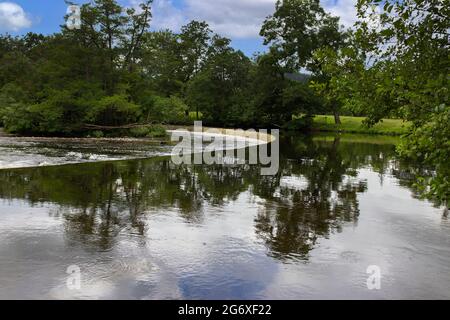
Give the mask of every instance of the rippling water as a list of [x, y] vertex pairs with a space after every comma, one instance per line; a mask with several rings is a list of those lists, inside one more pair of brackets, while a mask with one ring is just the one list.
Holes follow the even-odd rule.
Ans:
[[0, 169], [4, 169], [60, 165], [91, 162], [123, 160], [130, 159], [147, 158], [170, 154], [170, 146], [157, 145], [148, 140], [126, 139], [82, 139], [60, 138], [27, 138], [5, 137], [0, 137]]
[[[450, 223], [439, 208], [417, 198], [411, 186], [417, 167], [396, 160], [394, 146], [388, 141], [376, 139], [289, 136], [281, 139], [281, 172], [275, 177], [262, 177], [257, 166], [174, 166], [167, 157], [46, 167], [0, 170], [0, 298], [13, 299], [167, 299], [314, 299], [318, 298], [383, 299], [403, 298], [450, 299]], [[136, 157], [132, 148], [121, 147], [119, 154], [113, 144], [107, 152], [97, 146], [63, 144], [57, 147], [50, 140], [45, 148], [62, 150], [63, 158], [70, 152], [103, 155], [124, 159]], [[367, 267], [377, 265], [382, 273], [381, 290], [367, 290]], [[67, 286], [67, 267], [77, 265], [81, 271], [81, 290], [70, 290]], [[37, 161], [41, 144], [22, 145], [8, 150], [17, 150], [19, 160], [24, 151]], [[164, 147], [145, 149], [139, 157], [165, 153]]]

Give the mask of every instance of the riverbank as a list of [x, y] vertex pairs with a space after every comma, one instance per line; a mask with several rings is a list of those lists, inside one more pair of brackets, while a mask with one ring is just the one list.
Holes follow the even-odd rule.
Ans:
[[[101, 138], [85, 137], [54, 137], [12, 136], [2, 131], [0, 138], [0, 169], [11, 169], [55, 166], [99, 162], [107, 162], [137, 159], [145, 159], [159, 157], [165, 157], [171, 155], [173, 147], [179, 141], [172, 141], [171, 136], [174, 129], [179, 129], [174, 126], [173, 128], [165, 127], [165, 138], [156, 139], [149, 137], [138, 138], [128, 137], [105, 137]], [[191, 152], [202, 152], [205, 142], [209, 141], [211, 136], [226, 138], [232, 137], [251, 146], [266, 144], [274, 141], [276, 137], [272, 135], [249, 131], [202, 127], [203, 131], [195, 132], [198, 128], [185, 127], [180, 129], [193, 132], [192, 139], [198, 142], [198, 147]], [[209, 137], [205, 141], [204, 137]]]
[[409, 124], [403, 120], [393, 119], [385, 119], [373, 127], [369, 128], [363, 123], [366, 118], [362, 117], [356, 117], [342, 116], [341, 119], [342, 124], [338, 125], [335, 124], [334, 116], [320, 115], [314, 118], [313, 127], [313, 131], [326, 132], [338, 132], [347, 133], [370, 134], [388, 135], [395, 136], [399, 136], [407, 133]]
[[[361, 117], [341, 116], [342, 125], [336, 125], [335, 122], [334, 116], [328, 115], [319, 115], [314, 117], [313, 124], [311, 129], [315, 132], [326, 132], [349, 133], [376, 135], [400, 136], [407, 133], [410, 124], [399, 119], [386, 119], [369, 129], [364, 123], [365, 117]], [[190, 112], [190, 119], [193, 121], [197, 121], [197, 116], [195, 112]], [[199, 115], [199, 120], [201, 120], [203, 116], [200, 112]]]
[[1, 126], [0, 129], [0, 137], [11, 137], [12, 135], [5, 132], [3, 128]]
[[334, 142], [338, 138], [340, 142], [349, 143], [359, 143], [381, 145], [398, 145], [401, 140], [400, 136], [394, 135], [368, 134], [344, 133], [331, 133], [324, 132], [320, 133], [313, 134], [313, 140], [319, 142]]
[[[0, 138], [14, 138], [18, 141], [23, 140], [23, 141], [46, 142], [58, 141], [63, 142], [96, 142], [94, 141], [103, 142], [145, 142], [158, 145], [175, 144], [170, 139], [170, 134], [176, 130], [184, 130], [193, 132], [197, 129], [193, 126], [181, 125], [165, 125], [160, 128], [165, 130], [164, 137], [162, 134], [155, 137], [150, 135], [136, 136], [130, 135], [106, 137], [102, 136], [70, 137], [60, 137], [56, 136], [50, 137], [13, 135], [6, 132], [0, 126]], [[274, 135], [250, 131], [238, 130], [234, 129], [222, 128], [202, 127], [203, 133], [208, 133], [229, 136], [234, 136], [244, 138], [259, 140], [264, 143], [268, 143], [272, 142], [276, 139]]]
[[[369, 128], [364, 123], [365, 117], [359, 117], [341, 116], [341, 125], [336, 125], [334, 117], [330, 115], [319, 115], [314, 117], [313, 124], [311, 129], [315, 132], [334, 133], [364, 134], [371, 135], [400, 136], [407, 133], [410, 124], [398, 119], [386, 119], [374, 126]], [[136, 139], [141, 140], [143, 138], [157, 144], [163, 144], [168, 136], [164, 137], [162, 130], [169, 131], [179, 129], [180, 128], [189, 130], [193, 130], [193, 126], [183, 125], [164, 125], [159, 127], [156, 132], [152, 132], [152, 130], [136, 130], [141, 132], [135, 132], [121, 136], [113, 137], [105, 137], [103, 133], [95, 135], [91, 138], [105, 138], [109, 140], [126, 139]], [[0, 137], [11, 137], [12, 135], [5, 132], [3, 128], [0, 128]], [[193, 112], [190, 115], [193, 121], [195, 121], [196, 116]], [[268, 141], [273, 141], [273, 137], [269, 136]], [[229, 129], [219, 129], [223, 133]], [[200, 114], [200, 119], [202, 118], [202, 114]], [[205, 130], [210, 128], [204, 127]]]

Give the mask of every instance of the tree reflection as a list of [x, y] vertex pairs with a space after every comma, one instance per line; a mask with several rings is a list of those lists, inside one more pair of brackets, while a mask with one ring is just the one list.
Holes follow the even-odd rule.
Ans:
[[[307, 259], [309, 253], [320, 237], [328, 237], [332, 231], [341, 231], [344, 223], [356, 223], [359, 216], [359, 206], [357, 194], [365, 192], [367, 188], [366, 182], [358, 179], [356, 170], [361, 164], [355, 161], [352, 153], [342, 152], [340, 140], [336, 138], [330, 143], [320, 143], [309, 141], [291, 142], [283, 150], [294, 150], [293, 154], [284, 154], [289, 157], [283, 159], [283, 180], [270, 185], [277, 186], [272, 190], [263, 187], [262, 191], [257, 193], [269, 200], [266, 206], [258, 215], [256, 222], [256, 231], [271, 249], [271, 253], [276, 257], [281, 259], [293, 257]], [[301, 149], [301, 153], [295, 151]]]
[[255, 232], [268, 248], [271, 255], [279, 259], [298, 257], [305, 259], [320, 238], [327, 238], [334, 232], [340, 232], [345, 224], [356, 224], [359, 216], [358, 194], [367, 191], [367, 182], [358, 178], [357, 169], [370, 165], [383, 176], [394, 154], [394, 146], [343, 142], [339, 138], [318, 140], [299, 136], [283, 138], [281, 148], [280, 171], [277, 176], [267, 177], [260, 176], [260, 168], [253, 166], [174, 166], [168, 158], [108, 163], [101, 163], [0, 171], [0, 198], [26, 200], [32, 205], [49, 201], [59, 206], [57, 213], [64, 218], [67, 241], [81, 242], [105, 250], [114, 247], [122, 232], [143, 237], [148, 231], [147, 218], [154, 212], [174, 211], [188, 223], [202, 224], [204, 220], [205, 205], [222, 207], [235, 200], [244, 192], [248, 191], [262, 200], [263, 205], [255, 218]]

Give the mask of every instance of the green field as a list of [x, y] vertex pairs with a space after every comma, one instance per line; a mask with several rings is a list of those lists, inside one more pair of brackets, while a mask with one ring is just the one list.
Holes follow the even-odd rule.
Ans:
[[336, 133], [329, 133], [323, 132], [314, 135], [313, 140], [317, 142], [334, 142], [338, 138], [341, 143], [361, 143], [365, 144], [388, 145], [397, 145], [401, 140], [400, 136], [392, 135], [383, 135], [351, 133], [342, 133], [344, 134]]
[[[371, 134], [394, 135], [401, 135], [407, 133], [409, 123], [403, 121], [398, 119], [385, 119], [373, 127], [369, 128], [362, 123], [367, 118], [361, 117], [341, 116], [342, 125], [336, 125], [335, 123], [334, 116], [328, 115], [319, 115], [314, 118], [313, 131], [328, 132], [356, 133], [363, 134]], [[196, 112], [190, 112], [190, 119], [193, 121], [197, 120]], [[202, 118], [202, 114], [200, 111], [199, 115], [200, 121]]]
[[333, 116], [321, 116], [323, 115], [314, 117], [314, 122], [313, 129], [317, 131], [328, 132], [337, 132], [356, 133], [373, 134], [396, 135], [401, 135], [407, 133], [407, 131], [409, 124], [401, 120], [393, 119], [385, 119], [381, 122], [373, 127], [369, 128], [363, 124], [365, 117], [355, 117], [341, 116], [342, 125], [336, 125]]
[[190, 113], [189, 111], [189, 116], [190, 120], [196, 121], [197, 120], [201, 120], [203, 115], [200, 111], [199, 114], [199, 119], [197, 119], [197, 112], [193, 111], [191, 111]]

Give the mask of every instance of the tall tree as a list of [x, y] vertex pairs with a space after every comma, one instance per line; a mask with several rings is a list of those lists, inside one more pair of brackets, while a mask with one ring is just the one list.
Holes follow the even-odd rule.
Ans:
[[[316, 74], [316, 80], [328, 85], [329, 77], [323, 71], [313, 58], [314, 51], [320, 48], [326, 47], [337, 51], [343, 44], [345, 35], [341, 30], [338, 17], [334, 17], [326, 13], [320, 4], [320, 0], [278, 0], [276, 4], [276, 10], [274, 14], [266, 19], [263, 25], [260, 33], [265, 39], [265, 45], [272, 45], [272, 52], [276, 52], [280, 64], [284, 66], [288, 72], [299, 72], [304, 68]], [[336, 123], [340, 123], [339, 108], [337, 100], [328, 99], [328, 109], [334, 113]]]
[[251, 63], [249, 59], [240, 51], [236, 51], [230, 47], [231, 40], [217, 35], [213, 36], [211, 46], [208, 51], [208, 55], [203, 68], [189, 81], [187, 89], [187, 96], [190, 104], [196, 106], [197, 112], [202, 111], [204, 119], [214, 124], [226, 124], [234, 118], [236, 122], [236, 114], [242, 113], [244, 108], [242, 104], [241, 95], [245, 87], [248, 83], [248, 76]]
[[264, 21], [260, 34], [264, 39], [265, 45], [270, 45], [278, 50], [283, 63], [289, 68], [293, 70], [299, 70], [302, 68], [306, 68], [311, 61], [312, 53], [317, 49], [324, 46], [328, 46], [334, 48], [338, 48], [341, 44], [341, 37], [339, 29], [339, 18], [331, 16], [324, 11], [320, 4], [320, 0], [277, 0], [275, 13]]
[[124, 50], [125, 52], [124, 67], [127, 67], [130, 72], [133, 71], [133, 67], [137, 59], [141, 57], [140, 51], [144, 38], [146, 32], [150, 26], [151, 18], [152, 18], [151, 7], [153, 0], [148, 0], [145, 2], [140, 4], [139, 9], [131, 8], [127, 9], [128, 25], [125, 30], [126, 36], [124, 37], [123, 44]]
[[182, 56], [184, 64], [183, 69], [185, 82], [186, 82], [193, 77], [200, 71], [206, 60], [209, 44], [213, 33], [206, 22], [193, 21], [181, 28], [180, 41], [182, 49]]
[[149, 86], [155, 91], [160, 93], [165, 96], [173, 95], [181, 92], [185, 78], [183, 67], [182, 48], [180, 44], [178, 35], [169, 30], [163, 30], [161, 31], [149, 32], [145, 34], [142, 46], [142, 59], [140, 63], [143, 72], [150, 84]]
[[450, 7], [446, 1], [438, 0], [390, 0], [383, 2], [376, 0], [359, 0], [357, 5], [360, 21], [357, 32], [360, 45], [365, 51], [370, 62], [367, 66], [366, 82], [374, 90], [366, 90], [364, 104], [371, 124], [379, 122], [382, 118], [394, 115], [412, 122], [411, 132], [400, 149], [401, 153], [436, 168], [436, 174], [424, 178], [418, 186], [425, 194], [449, 205], [450, 193], [450, 167], [449, 163], [450, 153], [449, 132], [450, 107], [448, 101], [450, 84], [448, 74], [450, 67], [449, 53]]

